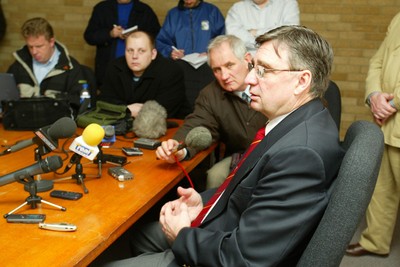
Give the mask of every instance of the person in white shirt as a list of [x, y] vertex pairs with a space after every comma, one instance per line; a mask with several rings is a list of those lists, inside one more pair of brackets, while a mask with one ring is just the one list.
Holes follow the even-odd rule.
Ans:
[[260, 35], [268, 31], [283, 25], [300, 25], [300, 15], [298, 3], [296, 0], [242, 0], [242, 1], [235, 3], [228, 11], [225, 22], [226, 29], [226, 33], [237, 36], [245, 42], [246, 46], [251, 53], [255, 52], [255, 38]]

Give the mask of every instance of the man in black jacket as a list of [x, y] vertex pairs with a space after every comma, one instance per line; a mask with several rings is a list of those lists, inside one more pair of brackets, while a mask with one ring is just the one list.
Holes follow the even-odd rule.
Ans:
[[126, 36], [122, 34], [123, 30], [138, 25], [138, 29], [145, 31], [156, 37], [160, 29], [160, 25], [156, 15], [150, 6], [137, 0], [109, 0], [102, 1], [95, 6], [84, 34], [84, 38], [89, 45], [95, 45], [97, 48], [95, 62], [95, 69], [96, 79], [100, 87], [104, 77], [107, 66], [110, 60], [124, 55], [124, 40]]
[[174, 60], [167, 59], [158, 54], [155, 48], [154, 39], [151, 35], [143, 31], [135, 31], [128, 36], [126, 40], [126, 47], [125, 56], [111, 61], [106, 71], [103, 84], [100, 90], [100, 94], [98, 99], [115, 104], [125, 104], [131, 113], [132, 117], [136, 118], [144, 103], [149, 100], [154, 100], [166, 109], [168, 117], [180, 118], [181, 107], [185, 102], [185, 89], [182, 71]]
[[9, 68], [7, 72], [13, 74], [20, 90], [21, 97], [45, 96], [57, 98], [67, 98], [75, 112], [79, 109], [80, 101], [80, 92], [83, 86], [78, 82], [84, 79], [81, 65], [74, 58], [70, 56], [66, 47], [61, 43], [56, 41], [53, 29], [49, 22], [42, 18], [38, 17], [27, 20], [22, 26], [21, 32], [27, 44], [19, 50], [13, 53], [16, 60]]

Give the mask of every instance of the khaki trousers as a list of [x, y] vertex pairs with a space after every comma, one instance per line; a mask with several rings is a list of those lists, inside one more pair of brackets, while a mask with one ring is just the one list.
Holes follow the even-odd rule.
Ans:
[[360, 241], [360, 245], [367, 250], [379, 254], [388, 254], [390, 251], [390, 247], [393, 235], [394, 228], [396, 223], [400, 197], [400, 148], [385, 145], [382, 162], [378, 178], [366, 215], [367, 228], [362, 233]]
[[224, 181], [226, 179], [230, 172], [230, 166], [232, 161], [232, 157], [230, 156], [223, 159], [212, 166], [207, 172], [207, 176], [206, 189], [214, 188], [218, 188]]

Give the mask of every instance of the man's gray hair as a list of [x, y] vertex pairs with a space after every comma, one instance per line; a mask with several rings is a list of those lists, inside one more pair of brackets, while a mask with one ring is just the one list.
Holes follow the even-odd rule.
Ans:
[[328, 86], [333, 60], [333, 52], [332, 48], [328, 42], [318, 34], [312, 30], [302, 26], [291, 25], [279, 27], [257, 37], [256, 39], [256, 43], [259, 48], [263, 43], [272, 41], [276, 52], [279, 56], [279, 46], [284, 46], [288, 48], [289, 54], [289, 68], [295, 70], [309, 70], [312, 74], [312, 80], [310, 93], [317, 97], [322, 98]]
[[[211, 50], [220, 46], [224, 43], [228, 43], [233, 52], [236, 57], [237, 58], [241, 60], [244, 59], [247, 52], [247, 49], [244, 42], [239, 38], [233, 35], [220, 35], [211, 40], [211, 41], [208, 46], [208, 54], [209, 54]], [[208, 65], [210, 60], [208, 57]]]

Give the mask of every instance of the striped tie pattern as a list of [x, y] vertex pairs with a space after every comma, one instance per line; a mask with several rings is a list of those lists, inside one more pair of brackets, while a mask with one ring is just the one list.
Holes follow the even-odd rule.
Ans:
[[240, 160], [237, 165], [231, 172], [225, 180], [217, 190], [215, 194], [212, 196], [208, 202], [203, 208], [197, 217], [192, 221], [191, 226], [194, 227], [198, 227], [202, 222], [206, 216], [210, 209], [216, 202], [219, 198], [222, 193], [223, 193], [238, 170], [247, 157], [261, 141], [265, 136], [265, 126], [262, 127], [262, 128], [258, 130], [254, 139], [245, 153]]
[[244, 91], [242, 94], [242, 98], [246, 103], [250, 103], [251, 101], [251, 99], [249, 95], [247, 95]]

